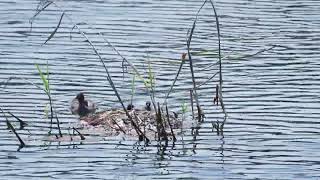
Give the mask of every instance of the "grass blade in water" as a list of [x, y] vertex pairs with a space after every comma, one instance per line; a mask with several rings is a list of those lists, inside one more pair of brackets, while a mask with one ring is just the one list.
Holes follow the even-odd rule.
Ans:
[[60, 18], [59, 22], [57, 26], [54, 30], [50, 35], [46, 41], [45, 41], [43, 45], [47, 43], [55, 34], [60, 26], [62, 20], [64, 15], [64, 12], [63, 12]]

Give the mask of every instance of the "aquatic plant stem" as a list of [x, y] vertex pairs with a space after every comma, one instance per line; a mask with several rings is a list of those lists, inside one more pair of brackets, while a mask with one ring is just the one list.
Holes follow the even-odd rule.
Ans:
[[176, 138], [174, 133], [173, 128], [171, 124], [169, 114], [168, 107], [166, 104], [166, 109], [167, 121], [170, 128], [171, 133], [173, 137], [173, 141], [176, 141]]
[[[223, 82], [222, 75], [222, 65], [221, 48], [221, 41], [220, 28], [218, 15], [216, 11], [216, 9], [212, 1], [213, 0], [210, 0], [211, 5], [213, 9], [215, 16], [217, 29], [218, 39], [218, 44], [219, 62], [219, 98], [221, 107], [226, 118], [227, 115], [224, 105], [222, 93], [222, 86]], [[226, 119], [225, 117], [224, 120], [222, 124], [222, 131], [224, 126]]]
[[190, 89], [190, 100], [192, 115], [192, 119], [194, 119], [194, 104], [193, 95], [193, 91], [194, 90]]
[[166, 104], [167, 104], [167, 100], [170, 94], [173, 89], [173, 87], [175, 84], [177, 80], [179, 75], [181, 72], [182, 68], [185, 63], [186, 60], [183, 58], [181, 58], [181, 62], [178, 70], [174, 79], [173, 83], [171, 84], [170, 88], [165, 97], [165, 98], [164, 102], [162, 106]]
[[191, 29], [189, 34], [189, 38], [187, 40], [187, 48], [189, 60], [190, 69], [191, 73], [192, 80], [194, 93], [194, 96], [196, 103], [198, 114], [198, 120], [200, 123], [202, 115], [202, 111], [200, 106], [197, 92], [196, 87], [196, 82], [193, 67], [193, 62], [190, 50], [190, 47], [194, 31], [198, 17], [199, 13], [206, 3], [208, 1], [204, 1], [204, 2], [197, 12], [196, 17], [193, 23], [193, 25]]
[[10, 122], [7, 118], [3, 110], [1, 109], [0, 109], [2, 113], [3, 113], [6, 118], [6, 123], [9, 129], [14, 133], [18, 140], [20, 144], [19, 149], [17, 150], [19, 150], [24, 147], [25, 147], [25, 143], [24, 142], [16, 131], [12, 124]]
[[[14, 114], [9, 111], [6, 112], [9, 114], [17, 120], [19, 121], [19, 126], [20, 124], [19, 130], [21, 130], [28, 124], [22, 120], [18, 117], [14, 115]], [[2, 108], [0, 108], [1, 111], [4, 112]]]
[[85, 139], [84, 135], [79, 132], [74, 126], [73, 129], [73, 130], [77, 132], [81, 139], [81, 140], [85, 140]]

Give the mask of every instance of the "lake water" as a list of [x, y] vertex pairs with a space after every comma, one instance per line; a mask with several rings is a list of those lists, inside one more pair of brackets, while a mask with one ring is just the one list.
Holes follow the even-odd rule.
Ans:
[[[40, 64], [44, 70], [48, 61], [50, 76], [50, 80], [54, 104], [58, 112], [63, 133], [67, 136], [68, 128], [78, 123], [77, 117], [69, 112], [69, 103], [79, 91], [85, 92], [102, 109], [121, 107], [108, 83], [106, 74], [97, 57], [83, 37], [71, 30], [74, 23], [83, 23], [81, 27], [103, 56], [122, 98], [127, 104], [131, 97], [131, 89], [132, 75], [122, 74], [121, 59], [96, 33], [101, 32], [119, 51], [143, 73], [147, 71], [149, 61], [156, 76], [156, 98], [162, 102], [179, 66], [181, 54], [186, 52], [186, 37], [202, 1], [186, 1], [182, 0], [160, 1], [150, 0], [114, 1], [105, 0], [87, 1], [56, 1], [60, 9], [52, 5], [37, 17], [31, 33], [29, 20], [35, 12], [38, 1], [28, 0], [0, 1], [0, 107], [15, 114], [28, 123], [24, 130], [17, 131], [28, 146], [17, 152], [19, 143], [13, 133], [7, 129], [4, 116], [0, 115], [0, 179], [180, 179], [320, 179], [320, 173], [320, 52], [320, 4], [318, 0], [281, 0], [277, 1], [259, 0], [254, 1], [242, 0], [214, 1], [220, 19], [223, 62], [223, 95], [228, 116], [223, 136], [212, 131], [212, 122], [221, 121], [223, 116], [221, 108], [213, 105], [216, 80], [205, 85], [198, 91], [200, 103], [206, 115], [205, 121], [199, 125], [199, 135], [195, 138], [187, 128], [174, 145], [171, 142], [163, 154], [155, 141], [150, 146], [145, 147], [135, 140], [124, 140], [118, 137], [105, 137], [100, 134], [88, 134], [86, 141], [50, 141], [46, 137], [51, 121], [45, 118], [44, 108], [48, 102], [45, 94], [29, 83], [16, 78], [25, 78], [34, 83], [42, 85], [35, 64]], [[217, 66], [207, 67], [217, 61], [217, 39], [215, 21], [212, 10], [207, 4], [201, 12], [191, 46], [193, 54], [197, 82], [201, 83], [217, 71]], [[184, 102], [189, 106], [186, 118], [190, 120], [189, 90], [192, 86], [189, 66], [186, 64], [168, 101], [170, 109], [179, 112]], [[135, 106], [142, 106], [148, 97], [141, 81], [136, 81]], [[46, 45], [42, 45], [56, 26], [62, 13], [61, 9], [66, 12], [60, 27], [55, 35]], [[11, 76], [17, 77], [4, 88], [4, 82]], [[254, 56], [249, 56], [274, 45], [278, 46]]]

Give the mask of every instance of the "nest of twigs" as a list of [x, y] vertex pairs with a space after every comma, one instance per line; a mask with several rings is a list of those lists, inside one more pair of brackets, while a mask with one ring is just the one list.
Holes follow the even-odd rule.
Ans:
[[100, 112], [80, 118], [82, 124], [86, 126], [102, 127], [105, 131], [106, 135], [115, 136], [122, 134], [135, 137], [139, 136], [138, 132], [132, 122], [134, 122], [137, 126], [144, 134], [148, 139], [158, 138], [158, 131], [161, 136], [173, 136], [173, 129], [177, 129], [182, 127], [182, 123], [181, 119], [179, 119], [175, 113], [171, 113], [167, 116], [163, 116], [160, 123], [157, 115], [154, 111], [140, 110], [131, 110], [129, 113], [132, 119], [131, 121], [127, 115], [125, 111], [112, 109], [113, 110], [108, 110]]

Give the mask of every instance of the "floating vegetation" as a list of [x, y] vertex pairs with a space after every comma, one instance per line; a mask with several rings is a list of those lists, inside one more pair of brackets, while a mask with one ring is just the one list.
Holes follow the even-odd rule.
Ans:
[[[140, 109], [133, 109], [128, 111], [139, 129], [143, 131], [144, 135], [148, 137], [148, 139], [169, 140], [169, 136], [175, 139], [174, 129], [181, 128], [181, 120], [175, 117], [173, 113], [167, 112], [165, 114], [162, 112], [159, 113], [159, 109], [156, 111], [151, 111]], [[111, 110], [106, 110], [80, 118], [81, 123], [85, 126], [103, 128], [108, 136], [118, 136], [121, 134], [125, 136], [139, 137], [139, 135], [132, 124], [130, 119], [126, 115], [124, 111], [120, 109], [109, 109]], [[156, 116], [159, 114], [164, 116]]]

